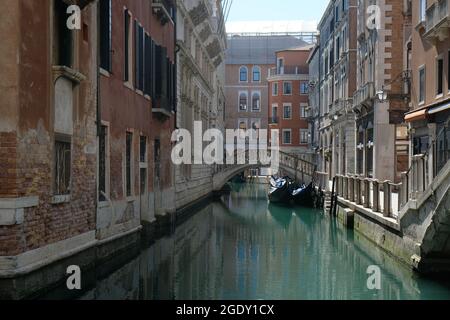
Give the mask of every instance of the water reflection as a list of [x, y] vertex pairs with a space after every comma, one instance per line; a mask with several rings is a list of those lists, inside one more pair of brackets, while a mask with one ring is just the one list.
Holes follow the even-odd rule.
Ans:
[[[450, 299], [450, 289], [433, 281], [419, 278], [405, 267], [360, 236], [341, 227], [335, 220], [316, 210], [273, 206], [268, 204], [266, 196], [266, 185], [235, 185], [232, 193], [219, 202], [211, 204], [178, 228], [172, 236], [161, 239], [135, 259], [104, 279], [97, 280], [95, 288], [85, 293], [81, 299], [431, 299]], [[371, 265], [379, 265], [382, 271], [382, 286], [380, 291], [370, 291], [367, 287], [367, 267]]]

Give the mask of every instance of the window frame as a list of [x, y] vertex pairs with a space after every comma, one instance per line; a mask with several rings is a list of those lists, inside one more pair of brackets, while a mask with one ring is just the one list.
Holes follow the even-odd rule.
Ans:
[[[254, 112], [261, 112], [261, 100], [262, 98], [261, 91], [253, 91], [251, 97], [251, 111]], [[259, 98], [259, 107], [258, 109], [254, 109], [253, 101], [254, 103], [254, 97], [257, 95]]]
[[[126, 131], [125, 140], [125, 167], [124, 174], [125, 172], [124, 187], [124, 194], [125, 198], [129, 199], [134, 196], [134, 132], [130, 130]], [[130, 156], [129, 160], [128, 159], [128, 137], [131, 136], [131, 142], [129, 150], [130, 150]], [[128, 176], [128, 161], [129, 161], [129, 174], [130, 176], [128, 180]], [[129, 190], [128, 187], [128, 181], [129, 183]]]
[[274, 97], [279, 96], [279, 85], [278, 81], [276, 81], [272, 83], [272, 96]]
[[[283, 95], [286, 96], [292, 96], [293, 94], [293, 90], [292, 81], [283, 81]], [[290, 93], [286, 93], [285, 86], [286, 84], [290, 84]]]
[[[73, 169], [73, 145], [72, 136], [64, 134], [55, 133], [54, 140], [54, 150], [53, 154], [54, 158], [53, 173], [53, 196], [70, 196], [72, 192], [72, 183], [73, 177], [72, 173]], [[59, 177], [58, 171], [58, 167], [57, 144], [64, 144], [69, 146], [70, 157], [69, 162], [69, 170], [68, 172], [69, 178], [67, 182], [67, 191], [65, 192], [60, 191], [60, 188], [57, 188]]]
[[299, 114], [300, 112], [300, 119], [307, 119], [308, 117], [308, 110], [307, 110], [309, 106], [307, 105], [309, 104], [304, 103], [300, 103]]
[[[291, 145], [293, 144], [292, 137], [292, 129], [288, 128], [286, 129], [282, 129], [282, 141], [283, 145]], [[290, 137], [289, 142], [286, 142], [285, 137], [285, 133], [288, 133], [289, 132]]]
[[[420, 105], [424, 105], [426, 100], [426, 67], [427, 66], [423, 65], [418, 68], [418, 104]], [[421, 74], [423, 71], [423, 84], [422, 86], [421, 79]], [[422, 96], [422, 91], [423, 93], [423, 99]]]
[[[309, 95], [309, 86], [308, 82], [300, 82], [300, 86], [299, 91], [300, 91], [300, 95]], [[302, 87], [305, 87], [306, 89], [306, 91], [301, 90], [305, 88]]]
[[[98, 196], [99, 202], [105, 202], [110, 196], [110, 125], [108, 122], [102, 121], [101, 126], [102, 128], [106, 128], [105, 149], [105, 169], [104, 167], [105, 173], [105, 188], [104, 192], [107, 198], [103, 199], [101, 194], [100, 193], [100, 178], [99, 178], [97, 183], [98, 185], [97, 190], [98, 188]], [[99, 151], [98, 176], [100, 177], [100, 136], [99, 137]]]
[[[435, 62], [436, 70], [435, 89], [436, 99], [443, 97], [444, 93], [445, 70], [444, 69], [445, 67], [444, 58], [443, 54], [441, 54], [436, 57]], [[439, 62], [443, 62], [442, 63], [441, 77], [439, 77]], [[439, 82], [440, 80], [441, 89], [439, 93], [439, 90]]]
[[[248, 73], [248, 67], [246, 66], [240, 66], [239, 71], [239, 82], [242, 83], [248, 83], [248, 78], [249, 80]], [[245, 70], [245, 74], [246, 80], [242, 80], [243, 70]]]
[[[309, 135], [310, 133], [309, 129], [300, 128], [299, 144], [304, 145], [306, 145], [310, 143], [310, 139]], [[303, 140], [303, 134], [306, 134], [306, 140]]]
[[[238, 94], [238, 112], [248, 112], [249, 108], [249, 92], [247, 91], [239, 91]], [[244, 94], [246, 98], [246, 107], [245, 109], [241, 109], [241, 96]]]
[[[261, 83], [262, 79], [262, 70], [260, 66], [253, 66], [252, 69], [252, 82]], [[259, 78], [259, 80], [255, 80], [255, 73], [258, 74]], [[255, 71], [256, 70], [258, 71]]]
[[[284, 104], [283, 105], [283, 119], [286, 120], [292, 120], [292, 104], [290, 103], [286, 103]], [[286, 111], [288, 107], [289, 109], [289, 117], [286, 117]]]

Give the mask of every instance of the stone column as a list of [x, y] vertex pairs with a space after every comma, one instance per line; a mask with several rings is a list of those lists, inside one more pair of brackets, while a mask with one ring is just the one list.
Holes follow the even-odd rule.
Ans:
[[372, 184], [373, 186], [373, 203], [372, 210], [375, 212], [379, 212], [380, 210], [379, 190], [379, 184], [378, 180], [373, 180]]

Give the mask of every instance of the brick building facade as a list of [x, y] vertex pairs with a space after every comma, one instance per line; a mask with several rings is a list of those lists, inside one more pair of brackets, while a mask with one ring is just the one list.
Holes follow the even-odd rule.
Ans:
[[40, 1], [16, 0], [7, 2], [0, 14], [0, 34], [2, 41], [0, 48], [0, 67], [2, 71], [0, 137], [0, 277], [13, 276], [34, 270], [59, 258], [68, 252], [76, 252], [95, 243], [96, 173], [96, 145], [97, 57], [96, 6], [84, 0], [82, 9], [81, 30], [70, 30], [65, 27], [67, 6], [64, 2], [47, 0]]
[[175, 126], [175, 4], [171, 1], [158, 3], [142, 0], [101, 0], [100, 5], [100, 106], [101, 128], [99, 138], [99, 161], [98, 182], [99, 186], [97, 218], [97, 232], [101, 240], [125, 231], [138, 228], [142, 222], [152, 223], [155, 219], [155, 215], [175, 210], [174, 195], [173, 167], [170, 157], [172, 145], [171, 136]]
[[306, 154], [310, 152], [309, 147], [311, 135], [308, 121], [309, 109], [309, 73], [307, 61], [312, 47], [311, 45], [277, 51], [275, 57], [276, 67], [270, 69], [268, 79], [269, 104], [268, 113], [270, 130], [276, 130], [280, 133], [279, 138], [279, 144], [281, 151], [291, 154], [300, 154], [311, 160]]

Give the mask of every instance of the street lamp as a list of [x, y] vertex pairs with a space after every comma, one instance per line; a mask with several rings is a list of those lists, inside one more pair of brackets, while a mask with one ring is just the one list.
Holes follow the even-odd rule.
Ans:
[[377, 95], [378, 100], [382, 103], [387, 101], [387, 92], [385, 91], [384, 86], [383, 86], [381, 90], [376, 93]]

